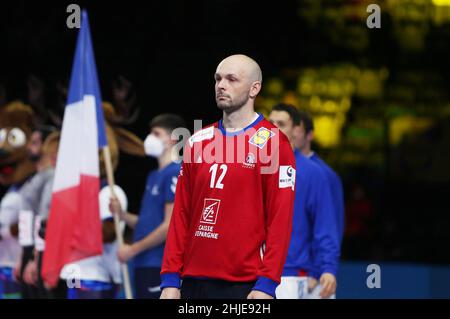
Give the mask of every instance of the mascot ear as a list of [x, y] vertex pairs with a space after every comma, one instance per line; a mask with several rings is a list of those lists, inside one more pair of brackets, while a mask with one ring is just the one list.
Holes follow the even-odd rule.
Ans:
[[102, 102], [102, 107], [105, 121], [109, 124], [112, 125], [115, 123], [116, 114], [114, 108], [111, 103], [107, 102]]
[[[117, 167], [119, 159], [119, 151], [117, 143], [117, 139], [114, 130], [108, 122], [106, 122], [105, 125], [106, 132], [108, 144], [110, 150], [111, 160], [113, 169], [114, 171]], [[106, 171], [104, 165], [104, 163], [103, 152], [100, 152], [100, 160], [101, 176], [105, 176], [106, 175]]]
[[[103, 102], [102, 105], [105, 121], [105, 125], [108, 143], [110, 151], [112, 164], [114, 171], [117, 167], [119, 162], [119, 150], [127, 154], [141, 157], [145, 157], [143, 142], [134, 134], [124, 129], [115, 126], [116, 120], [116, 116], [114, 108], [110, 102]], [[104, 164], [103, 154], [101, 151], [100, 156], [100, 171], [102, 177], [106, 175]]]
[[144, 144], [142, 140], [138, 137], [132, 133], [122, 128], [114, 127], [113, 129], [117, 139], [117, 143], [120, 151], [121, 151], [127, 154], [136, 156], [141, 157], [145, 157]]
[[4, 127], [5, 126], [19, 126], [25, 129], [30, 133], [34, 125], [33, 117], [34, 113], [32, 109], [29, 105], [26, 105], [19, 101], [14, 101], [2, 108], [2, 115], [0, 118], [0, 126]]

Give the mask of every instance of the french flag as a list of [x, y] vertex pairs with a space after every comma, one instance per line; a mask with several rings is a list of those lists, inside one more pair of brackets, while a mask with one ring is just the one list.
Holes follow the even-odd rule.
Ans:
[[99, 150], [107, 145], [103, 112], [101, 105], [101, 98], [89, 27], [87, 13], [83, 10], [80, 30], [78, 34], [76, 49], [72, 70], [68, 98], [63, 120], [60, 144], [58, 154], [49, 216], [46, 229], [46, 246], [43, 259], [42, 274], [44, 281], [51, 286], [55, 286], [58, 282], [61, 269], [66, 264], [91, 256], [102, 254], [102, 228], [99, 211], [99, 190], [100, 186], [99, 167]]

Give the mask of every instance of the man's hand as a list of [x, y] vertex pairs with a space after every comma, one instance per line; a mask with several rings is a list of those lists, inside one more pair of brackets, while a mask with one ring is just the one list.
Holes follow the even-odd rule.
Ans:
[[21, 281], [20, 270], [21, 272], [21, 267], [22, 263], [20, 258], [19, 261], [18, 261], [13, 269], [13, 279], [14, 277], [15, 281], [19, 282]]
[[117, 252], [117, 254], [118, 258], [121, 263], [125, 263], [139, 253], [134, 245], [129, 245], [125, 244], [119, 248]]
[[256, 290], [252, 290], [248, 296], [247, 295], [247, 299], [275, 299], [272, 296], [260, 291]]
[[14, 236], [12, 237], [18, 238], [19, 231], [19, 227], [18, 224], [12, 224], [10, 227], [10, 232], [11, 236]]
[[112, 213], [114, 214], [118, 214], [121, 219], [123, 219], [124, 212], [123, 211], [121, 205], [119, 201], [116, 197], [111, 197], [110, 200], [109, 208]]
[[320, 283], [322, 288], [320, 294], [321, 298], [328, 298], [336, 292], [337, 282], [336, 284], [336, 279], [334, 275], [330, 273], [323, 273], [320, 279]]
[[310, 293], [315, 289], [318, 284], [317, 278], [316, 280], [314, 277], [308, 277], [308, 292]]
[[163, 289], [161, 294], [160, 299], [180, 299], [181, 297], [180, 289], [172, 287], [168, 287]]
[[52, 290], [57, 288], [58, 286], [58, 282], [54, 283], [55, 284], [50, 284], [44, 281], [44, 286], [46, 290]]
[[33, 285], [35, 286], [37, 285], [38, 277], [37, 266], [37, 262], [34, 260], [30, 261], [29, 261], [25, 268], [24, 272], [23, 277], [24, 282], [29, 285]]

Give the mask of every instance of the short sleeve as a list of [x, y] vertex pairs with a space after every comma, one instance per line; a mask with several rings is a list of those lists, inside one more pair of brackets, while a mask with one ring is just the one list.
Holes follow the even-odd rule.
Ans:
[[166, 175], [164, 183], [164, 201], [169, 203], [174, 202], [175, 194], [179, 171], [177, 170], [173, 170], [168, 174]]

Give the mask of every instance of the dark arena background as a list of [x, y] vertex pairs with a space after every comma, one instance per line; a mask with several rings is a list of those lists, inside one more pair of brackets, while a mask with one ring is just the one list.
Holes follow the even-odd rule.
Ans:
[[[67, 6], [73, 2], [88, 11], [93, 45], [103, 100], [108, 102], [129, 120], [120, 124], [144, 140], [148, 133], [148, 122], [159, 113], [170, 112], [182, 115], [192, 133], [195, 119], [206, 125], [219, 120], [223, 114], [216, 106], [214, 94], [214, 73], [218, 63], [230, 54], [243, 53], [255, 59], [263, 70], [263, 88], [255, 103], [257, 110], [266, 116], [277, 102], [291, 103], [313, 115], [315, 127], [314, 149], [342, 177], [345, 197], [345, 229], [336, 298], [450, 298], [450, 0], [332, 0], [240, 1], [236, 0], [164, 1], [88, 1], [54, 2], [17, 0], [0, 3], [0, 108], [17, 99], [33, 108], [38, 122], [59, 126], [64, 110], [78, 31], [67, 27]], [[138, 212], [147, 174], [157, 166], [156, 160], [121, 154], [115, 177], [129, 197], [129, 211]], [[377, 4], [381, 10], [380, 28], [369, 28], [367, 6]], [[366, 281], [371, 272], [370, 264], [381, 266], [381, 288], [369, 288]], [[132, 230], [127, 228], [126, 241], [131, 240]]]

